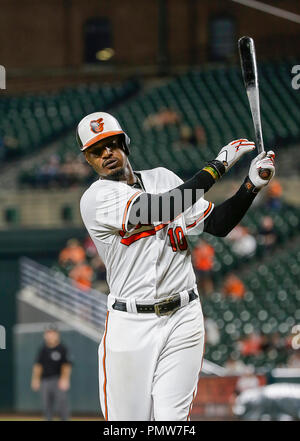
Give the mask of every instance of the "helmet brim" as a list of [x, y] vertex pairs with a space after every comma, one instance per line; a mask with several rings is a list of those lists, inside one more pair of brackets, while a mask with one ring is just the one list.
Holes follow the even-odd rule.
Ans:
[[109, 131], [111, 132], [106, 132], [102, 134], [99, 134], [94, 137], [81, 147], [81, 151], [83, 152], [84, 151], [96, 143], [103, 139], [113, 136], [121, 134], [125, 135], [123, 131]]

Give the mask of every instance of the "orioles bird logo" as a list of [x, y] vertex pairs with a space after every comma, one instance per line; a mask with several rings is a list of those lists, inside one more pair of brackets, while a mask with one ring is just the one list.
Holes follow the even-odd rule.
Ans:
[[103, 131], [104, 124], [103, 119], [104, 118], [99, 118], [99, 119], [91, 121], [90, 124], [91, 130], [95, 133], [99, 133]]

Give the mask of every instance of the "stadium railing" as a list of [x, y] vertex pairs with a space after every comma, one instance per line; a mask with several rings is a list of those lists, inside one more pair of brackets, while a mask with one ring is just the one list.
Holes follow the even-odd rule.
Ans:
[[97, 342], [101, 339], [104, 329], [107, 309], [106, 304], [107, 300], [107, 296], [95, 290], [83, 291], [73, 286], [67, 277], [62, 274], [52, 270], [26, 257], [20, 258], [20, 274], [21, 288], [18, 295], [19, 299], [42, 311], [55, 317], [59, 320], [71, 326], [82, 334]]

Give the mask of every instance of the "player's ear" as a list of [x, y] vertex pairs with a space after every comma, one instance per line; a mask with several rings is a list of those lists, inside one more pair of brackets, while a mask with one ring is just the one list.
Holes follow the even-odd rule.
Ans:
[[90, 159], [90, 155], [88, 151], [84, 151], [83, 153], [87, 162], [91, 165], [92, 165]]

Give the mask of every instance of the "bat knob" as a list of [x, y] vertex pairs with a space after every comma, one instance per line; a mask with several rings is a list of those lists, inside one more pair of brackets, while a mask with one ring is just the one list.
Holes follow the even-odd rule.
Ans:
[[271, 172], [269, 169], [265, 169], [261, 168], [259, 171], [259, 175], [261, 179], [266, 180], [268, 180], [270, 178]]

